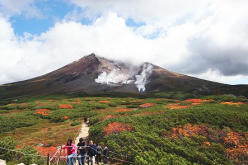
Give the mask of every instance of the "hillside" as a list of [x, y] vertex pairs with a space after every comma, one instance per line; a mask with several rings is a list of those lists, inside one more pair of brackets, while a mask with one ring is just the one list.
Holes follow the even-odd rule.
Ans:
[[[57, 147], [65, 144], [68, 138], [72, 138], [75, 140], [79, 133], [84, 117], [89, 118], [90, 125], [89, 138], [96, 143], [106, 144], [111, 151], [109, 164], [114, 165], [126, 164], [145, 165], [158, 164], [156, 165], [173, 164], [198, 165], [202, 164], [206, 165], [219, 164], [248, 164], [248, 100], [231, 95], [209, 96], [203, 98], [179, 100], [160, 97], [154, 98], [118, 97], [72, 97], [61, 95], [57, 96], [27, 97], [7, 105], [0, 106], [0, 159], [5, 159], [10, 164], [16, 164], [22, 162], [26, 164], [36, 163], [40, 165], [46, 164], [46, 157], [49, 152], [51, 156], [56, 153]], [[51, 160], [51, 165], [55, 165], [58, 159], [58, 156]], [[65, 164], [66, 159], [60, 159], [60, 164]], [[66, 152], [61, 152], [61, 157], [66, 156]]]
[[[144, 94], [158, 92], [165, 92], [176, 91], [200, 93], [205, 93], [209, 94], [226, 92], [229, 93], [245, 94], [247, 90], [247, 86], [236, 86], [234, 89], [233, 86], [212, 82], [169, 71], [150, 63], [146, 63], [136, 66], [122, 62], [109, 60], [108, 59], [91, 54], [69, 64], [61, 68], [47, 74], [31, 79], [14, 83], [6, 84], [0, 86], [0, 98], [2, 99], [11, 97], [32, 95], [55, 94], [65, 94], [78, 93], [97, 94], [119, 92], [127, 92], [140, 94], [140, 93]], [[231, 89], [231, 91], [227, 91], [224, 89]], [[217, 90], [221, 88], [223, 90]]]

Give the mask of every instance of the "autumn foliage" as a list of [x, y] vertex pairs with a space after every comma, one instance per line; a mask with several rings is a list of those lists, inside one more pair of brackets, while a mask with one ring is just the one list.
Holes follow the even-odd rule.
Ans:
[[98, 103], [103, 103], [107, 104], [111, 102], [110, 101], [102, 100], [103, 101], [98, 101]]
[[239, 106], [245, 103], [240, 102], [221, 102], [221, 104], [226, 105], [234, 105], [238, 107], [241, 107]]
[[115, 117], [111, 115], [108, 115], [104, 117], [105, 120]]
[[191, 107], [187, 105], [181, 105], [178, 103], [170, 103], [172, 104], [167, 104], [169, 105], [165, 106], [165, 108], [174, 109], [183, 109]]
[[129, 112], [131, 110], [129, 109], [118, 109], [120, 110], [116, 110], [116, 112]]
[[124, 131], [131, 131], [132, 127], [130, 124], [126, 124], [115, 122], [114, 123], [110, 123], [106, 126], [103, 128], [105, 135], [115, 134], [119, 134]]
[[172, 139], [182, 137], [191, 137], [195, 135], [203, 135], [207, 133], [208, 127], [205, 125], [197, 125], [187, 124], [183, 127], [181, 127], [179, 126], [175, 128], [172, 128], [170, 134], [170, 138]]
[[207, 100], [197, 99], [186, 99], [188, 100], [184, 100], [184, 102], [188, 102], [197, 103], [207, 102], [214, 101], [211, 99]]
[[139, 106], [143, 108], [148, 108], [155, 105], [154, 103], [145, 103]]
[[48, 152], [50, 155], [54, 155], [56, 153], [57, 149], [57, 148], [52, 146], [50, 147], [34, 147], [37, 149], [38, 153], [39, 153], [44, 156], [47, 156]]
[[47, 109], [37, 109], [35, 114], [39, 114], [43, 116], [50, 115], [51, 113], [51, 111]]
[[73, 106], [68, 104], [61, 104], [63, 105], [59, 105], [59, 109], [73, 109]]
[[68, 116], [64, 116], [64, 117], [62, 118], [66, 120], [70, 118]]
[[236, 132], [231, 132], [226, 135], [228, 136], [224, 138], [224, 143], [228, 148], [226, 149], [227, 157], [230, 159], [234, 160], [239, 163], [241, 160], [245, 159], [247, 160], [246, 164], [247, 162], [248, 164], [248, 142], [244, 140], [246, 139], [238, 133]]

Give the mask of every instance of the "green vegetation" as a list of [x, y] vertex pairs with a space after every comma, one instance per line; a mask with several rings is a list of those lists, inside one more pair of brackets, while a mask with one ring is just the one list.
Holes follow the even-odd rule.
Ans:
[[[18, 149], [16, 149], [17, 142], [11, 138], [9, 137], [5, 137], [7, 138], [0, 139], [0, 159], [3, 159], [7, 161], [9, 165], [10, 164], [16, 164], [16, 162], [21, 162], [25, 164], [34, 164], [32, 163], [39, 164], [44, 164], [44, 160], [41, 155], [37, 154], [37, 151], [33, 148], [30, 146], [28, 147], [22, 146]], [[3, 149], [3, 148], [7, 148], [8, 150]], [[34, 155], [36, 156], [33, 156]]]
[[[24, 98], [13, 103], [0, 106], [0, 147], [7, 143], [11, 146], [9, 149], [16, 149], [17, 143], [12, 139], [3, 137], [10, 136], [19, 141], [20, 137], [20, 133], [23, 138], [21, 142], [28, 146], [33, 145], [37, 146], [40, 143], [44, 143], [46, 147], [56, 147], [63, 144], [70, 137], [72, 138], [76, 136], [84, 117], [90, 118], [90, 138], [97, 142], [106, 143], [112, 152], [111, 157], [132, 162], [136, 165], [161, 164], [210, 164], [248, 164], [248, 100], [242, 97], [237, 97], [233, 95], [203, 96], [199, 100], [199, 96], [182, 93], [172, 93], [160, 93], [154, 94], [154, 97], [94, 97], [54, 96], [38, 98]], [[0, 158], [6, 157], [9, 161], [18, 162], [17, 156], [0, 150]], [[34, 148], [27, 148], [23, 147], [26, 153], [35, 153]], [[112, 159], [110, 164], [122, 162]]]

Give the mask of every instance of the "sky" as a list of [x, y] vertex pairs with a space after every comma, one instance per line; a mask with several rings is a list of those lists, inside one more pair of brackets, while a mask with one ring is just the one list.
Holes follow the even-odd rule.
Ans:
[[168, 70], [212, 81], [228, 84], [248, 84], [248, 0], [242, 0], [167, 0], [71, 0], [0, 0], [0, 84], [4, 84], [33, 78], [45, 74], [92, 53], [104, 57], [115, 60], [120, 60], [137, 64], [144, 62], [150, 62]]

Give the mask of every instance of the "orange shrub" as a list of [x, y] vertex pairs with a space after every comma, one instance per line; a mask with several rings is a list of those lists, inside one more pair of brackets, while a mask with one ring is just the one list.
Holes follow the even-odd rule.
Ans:
[[231, 132], [226, 135], [228, 136], [224, 138], [224, 143], [232, 146], [234, 145], [238, 145], [243, 137], [238, 133], [236, 132]]
[[214, 101], [211, 99], [207, 100], [197, 99], [186, 99], [188, 100], [184, 100], [184, 102], [188, 102], [199, 103], [205, 102]]
[[211, 146], [211, 143], [209, 142], [204, 142], [203, 144], [207, 146]]
[[248, 160], [248, 143], [243, 136], [236, 132], [231, 132], [226, 135], [228, 136], [224, 138], [224, 143], [228, 148], [226, 150], [227, 156], [229, 159], [236, 160], [238, 163], [241, 160], [245, 159]]
[[183, 127], [181, 127], [179, 126], [175, 128], [172, 128], [170, 132], [170, 138], [172, 139], [182, 137], [191, 137], [195, 135], [203, 135], [207, 134], [208, 127], [205, 125], [197, 125], [187, 124]]
[[174, 109], [183, 109], [191, 107], [187, 105], [179, 105], [179, 103], [170, 103], [172, 104], [167, 104], [169, 105], [165, 106], [165, 108]]
[[68, 104], [61, 104], [63, 105], [59, 105], [59, 109], [73, 109], [73, 106]]
[[68, 116], [64, 116], [64, 117], [62, 118], [66, 120], [70, 118]]
[[129, 109], [118, 109], [120, 110], [116, 110], [116, 112], [129, 112], [131, 110]]
[[143, 108], [148, 108], [155, 105], [154, 103], [145, 103], [139, 106]]
[[115, 134], [119, 134], [124, 131], [131, 131], [132, 126], [130, 124], [126, 124], [114, 122], [115, 123], [109, 123], [108, 126], [106, 126], [103, 128], [105, 135]]
[[39, 114], [43, 116], [50, 115], [51, 113], [52, 112], [47, 109], [36, 109], [35, 112], [35, 114]]
[[111, 102], [109, 101], [105, 101], [107, 100], [103, 101], [105, 100], [101, 101], [98, 101], [98, 103], [106, 103], [107, 104]]
[[[229, 159], [236, 160], [238, 163], [240, 160], [244, 160], [244, 159], [248, 160], [247, 157], [248, 159], [248, 144], [247, 142], [245, 143], [235, 147], [233, 147], [226, 149], [227, 156]], [[248, 163], [248, 161], [245, 162]]]
[[47, 109], [37, 109], [35, 114], [39, 114], [44, 116], [52, 114], [51, 113], [51, 111]]
[[56, 153], [57, 149], [58, 148], [52, 146], [50, 147], [35, 147], [33, 148], [37, 149], [38, 153], [39, 153], [43, 156], [47, 156], [48, 152], [50, 155], [54, 155]]
[[115, 117], [111, 115], [108, 115], [104, 117], [105, 120]]
[[237, 103], [231, 102], [221, 102], [221, 104], [226, 105], [236, 105], [234, 106], [240, 107], [241, 104], [245, 104], [241, 102], [235, 102]]

